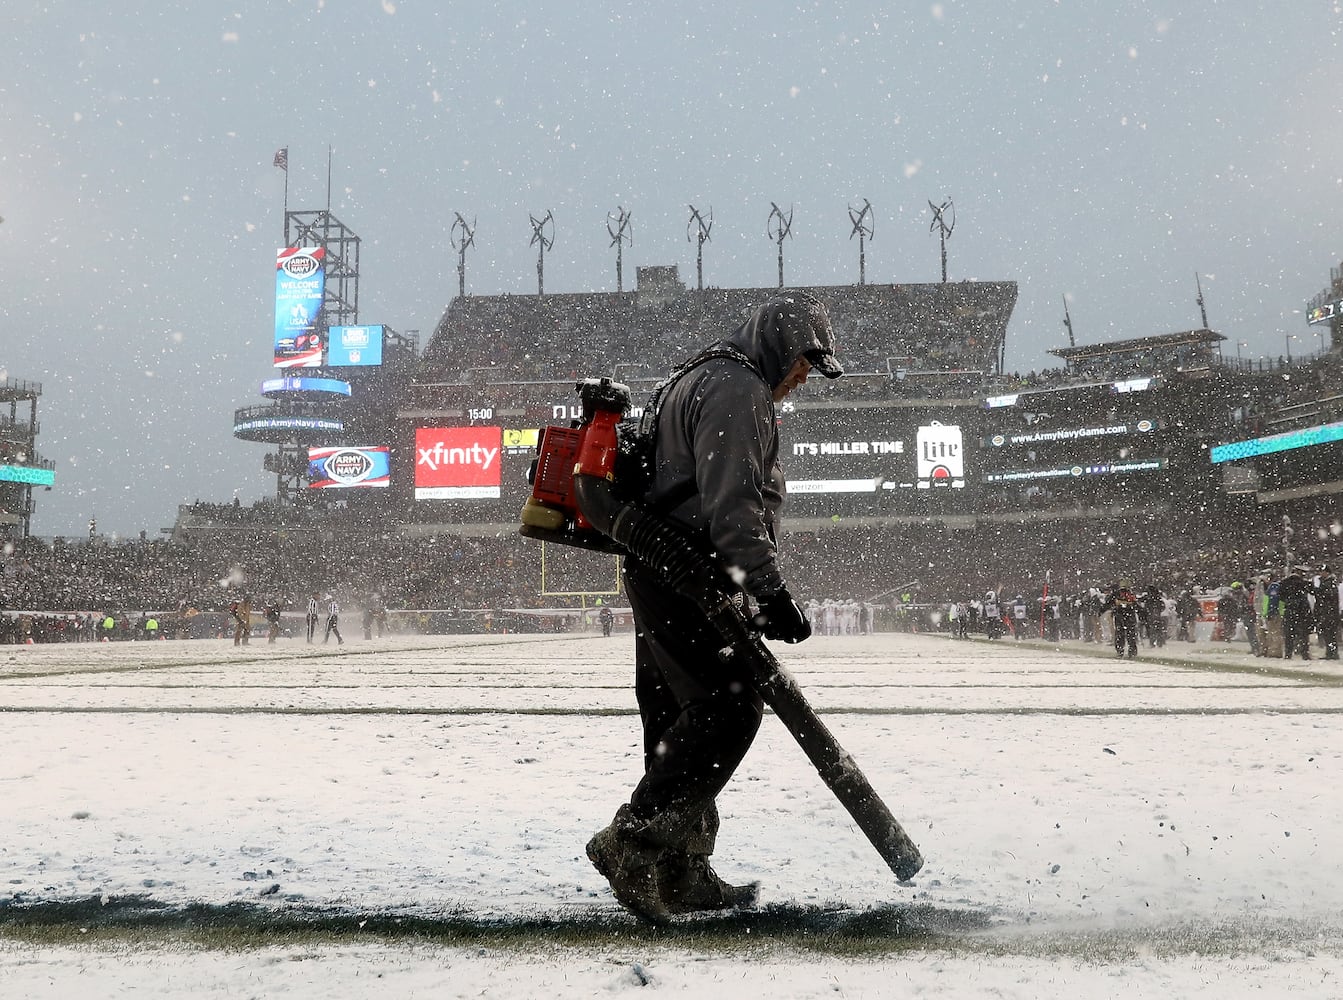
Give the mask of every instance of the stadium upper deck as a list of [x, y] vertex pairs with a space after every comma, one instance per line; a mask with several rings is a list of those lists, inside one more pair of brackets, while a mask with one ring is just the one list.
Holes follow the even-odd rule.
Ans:
[[[450, 382], [474, 375], [499, 382], [558, 379], [609, 371], [620, 364], [623, 378], [635, 376], [643, 370], [660, 375], [712, 338], [739, 325], [753, 308], [777, 292], [772, 288], [690, 290], [680, 279], [675, 266], [638, 268], [638, 289], [624, 293], [589, 293], [534, 296], [483, 296], [456, 298], [444, 313], [423, 355], [418, 382]], [[1000, 371], [1007, 327], [1018, 294], [1015, 282], [962, 282], [938, 284], [812, 286], [805, 289], [827, 303], [847, 369], [853, 373], [885, 373], [906, 369]]]
[[[1222, 335], [1206, 328], [1054, 350], [1063, 367], [1022, 377], [1001, 370], [1008, 325], [1018, 290], [1012, 282], [815, 286], [806, 289], [827, 302], [849, 377], [816, 385], [780, 409], [781, 456], [789, 479], [790, 523], [811, 528], [924, 521], [961, 526], [1012, 518], [1168, 516], [1173, 508], [1207, 518], [1220, 510], [1343, 488], [1331, 468], [1341, 443], [1317, 439], [1313, 425], [1335, 421], [1339, 407], [1337, 355], [1254, 366], [1222, 358]], [[402, 532], [509, 532], [527, 492], [526, 474], [541, 427], [578, 417], [575, 379], [608, 374], [632, 386], [636, 407], [673, 365], [736, 325], [778, 289], [688, 289], [674, 266], [640, 268], [634, 292], [458, 297], [446, 308], [422, 356], [360, 381], [352, 397], [329, 409], [344, 423], [339, 439], [317, 443], [385, 453], [389, 471], [380, 490], [294, 490], [294, 506], [329, 516], [344, 508]]]

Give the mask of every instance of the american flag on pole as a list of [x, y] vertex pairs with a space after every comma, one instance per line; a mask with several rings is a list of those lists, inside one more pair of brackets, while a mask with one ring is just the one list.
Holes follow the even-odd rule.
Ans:
[[273, 166], [277, 167], [287, 172], [288, 162], [288, 151], [287, 147], [283, 147], [276, 152], [273, 159]]

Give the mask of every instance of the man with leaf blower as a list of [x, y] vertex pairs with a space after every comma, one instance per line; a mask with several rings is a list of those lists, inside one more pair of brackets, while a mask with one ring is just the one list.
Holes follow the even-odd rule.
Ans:
[[[775, 406], [815, 371], [834, 379], [844, 373], [835, 357], [833, 331], [823, 303], [807, 293], [786, 293], [759, 307], [743, 326], [678, 369], [655, 395], [655, 459], [644, 503], [687, 534], [722, 567], [725, 589], [755, 603], [755, 622], [766, 638], [797, 644], [812, 634], [806, 618], [787, 588], [777, 562], [777, 522], [784, 496]], [[587, 846], [588, 857], [609, 882], [618, 901], [643, 919], [662, 924], [675, 914], [748, 905], [755, 899], [756, 885], [732, 885], [719, 878], [710, 864], [719, 823], [715, 800], [751, 746], [762, 718], [762, 699], [744, 665], [720, 660], [723, 640], [697, 604], [668, 586], [655, 570], [631, 556], [624, 563], [625, 584], [636, 622], [636, 694], [643, 724], [645, 771], [629, 800]]]

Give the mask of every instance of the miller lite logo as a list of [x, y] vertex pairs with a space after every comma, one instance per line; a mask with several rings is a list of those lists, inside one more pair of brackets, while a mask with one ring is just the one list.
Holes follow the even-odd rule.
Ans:
[[918, 488], [963, 488], [965, 484], [963, 435], [958, 425], [946, 425], [933, 421], [928, 425], [919, 427], [916, 437], [917, 472]]

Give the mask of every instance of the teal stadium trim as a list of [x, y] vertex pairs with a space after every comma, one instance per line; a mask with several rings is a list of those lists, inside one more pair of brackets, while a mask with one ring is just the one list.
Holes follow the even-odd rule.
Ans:
[[1213, 464], [1343, 440], [1343, 422], [1335, 422], [1317, 427], [1215, 446], [1211, 449], [1210, 457]]

